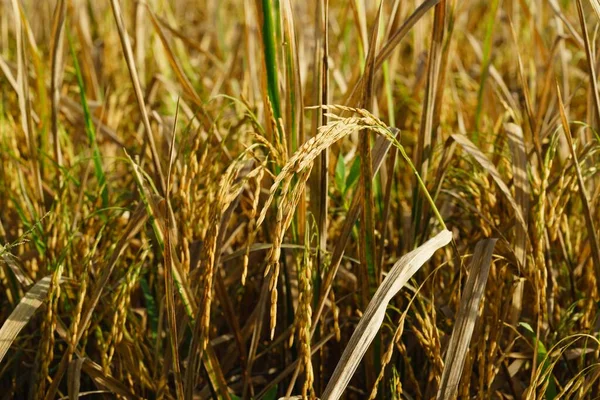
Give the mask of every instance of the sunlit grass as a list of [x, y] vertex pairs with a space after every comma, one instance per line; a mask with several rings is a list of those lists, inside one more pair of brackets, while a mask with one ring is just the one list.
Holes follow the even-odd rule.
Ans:
[[307, 398], [445, 399], [450, 398], [593, 398], [600, 390], [598, 301], [600, 278], [600, 95], [598, 88], [600, 5], [597, 0], [554, 1], [358, 0], [239, 0], [65, 1], [8, 0], [0, 3], [0, 385], [2, 398], [74, 398], [91, 394], [107, 398], [268, 399], [297, 395]]

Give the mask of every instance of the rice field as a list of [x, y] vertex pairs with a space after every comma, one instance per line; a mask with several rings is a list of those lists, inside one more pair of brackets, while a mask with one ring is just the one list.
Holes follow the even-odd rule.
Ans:
[[202, 0], [1, 0], [0, 5], [0, 399], [291, 399], [594, 399], [600, 396], [600, 17], [600, 0]]

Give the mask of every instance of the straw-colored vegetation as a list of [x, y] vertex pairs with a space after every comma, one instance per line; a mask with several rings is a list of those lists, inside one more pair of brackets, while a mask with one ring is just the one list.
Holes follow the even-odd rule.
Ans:
[[600, 0], [136, 0], [3, 0], [0, 9], [0, 399], [117, 398], [184, 399], [276, 399], [280, 397], [375, 399], [520, 399], [595, 398], [600, 392], [600, 91]]

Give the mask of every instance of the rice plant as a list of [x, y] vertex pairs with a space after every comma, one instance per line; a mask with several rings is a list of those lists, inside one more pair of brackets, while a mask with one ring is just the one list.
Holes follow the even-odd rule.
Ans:
[[600, 95], [600, 2], [596, 0], [377, 0], [203, 0], [92, 1], [88, 0], [0, 0], [0, 399], [75, 399], [80, 397], [138, 399], [561, 399], [594, 399], [600, 392]]

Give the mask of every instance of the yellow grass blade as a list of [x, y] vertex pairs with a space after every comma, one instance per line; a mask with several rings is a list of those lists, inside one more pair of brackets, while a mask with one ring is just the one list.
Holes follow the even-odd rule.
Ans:
[[404, 286], [408, 281], [434, 253], [438, 249], [450, 243], [452, 236], [450, 231], [444, 230], [437, 235], [406, 255], [396, 262], [372, 298], [346, 347], [338, 364], [322, 396], [323, 400], [338, 400], [342, 395], [368, 347], [379, 329], [383, 321], [388, 303]]
[[559, 104], [559, 109], [563, 131], [567, 140], [575, 168], [576, 172], [579, 194], [581, 201], [588, 235], [588, 239], [591, 249], [591, 255], [593, 262], [597, 282], [600, 282], [600, 244], [589, 199], [579, 163], [578, 157], [575, 148], [573, 139], [564, 106], [560, 89], [557, 82], [557, 89]]
[[461, 301], [447, 351], [440, 385], [437, 396], [438, 400], [454, 399], [456, 398], [465, 360], [468, 352], [471, 339], [484, 293], [491, 264], [494, 247], [497, 239], [489, 239], [478, 242], [469, 269], [469, 275], [461, 297]]
[[43, 303], [46, 299], [46, 296], [49, 289], [52, 276], [50, 275], [43, 278], [34, 285], [20, 301], [7, 320], [5, 321], [0, 329], [0, 364], [19, 332], [23, 329], [35, 312]]
[[145, 130], [147, 140], [149, 144], [152, 155], [152, 159], [160, 189], [163, 195], [166, 191], [166, 184], [157, 148], [155, 142], [145, 102], [136, 68], [131, 44], [125, 27], [120, 5], [118, 0], [111, 0], [111, 4], [114, 18], [116, 22], [122, 46], [130, 76], [133, 86], [142, 120]]

